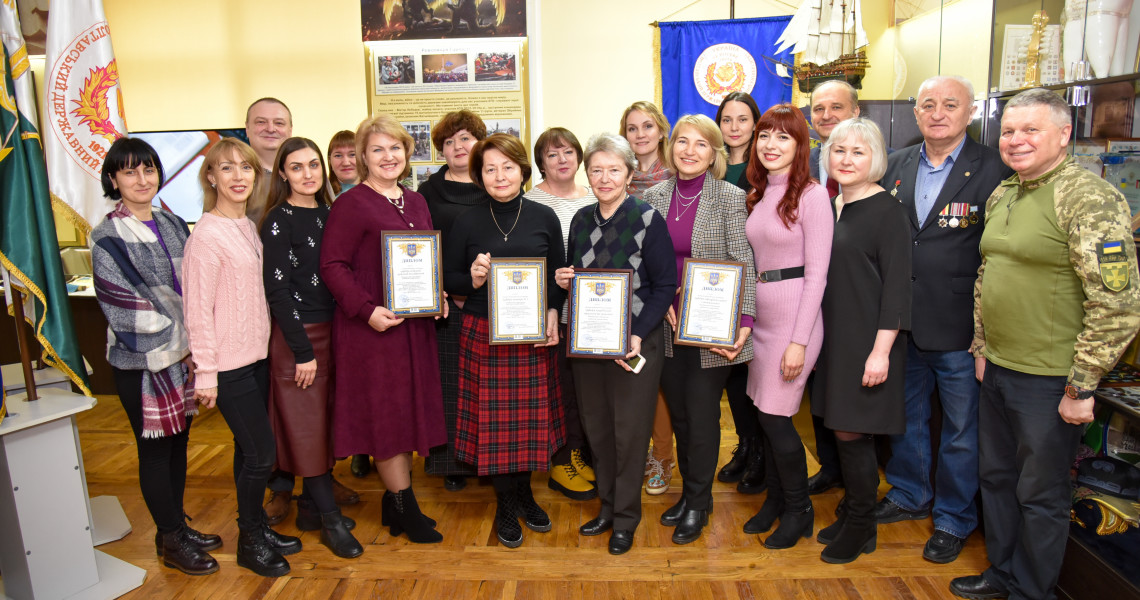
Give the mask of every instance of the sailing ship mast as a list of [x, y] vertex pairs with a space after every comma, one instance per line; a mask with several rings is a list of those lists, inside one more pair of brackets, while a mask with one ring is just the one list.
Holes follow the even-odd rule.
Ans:
[[[861, 24], [861, 0], [805, 0], [777, 41], [777, 53], [793, 45], [792, 53], [800, 55], [800, 66], [794, 68], [801, 92], [806, 93], [824, 81], [841, 78], [857, 88], [861, 87], [861, 80], [869, 66], [864, 49], [867, 44], [866, 34]], [[848, 1], [852, 10], [848, 16]]]

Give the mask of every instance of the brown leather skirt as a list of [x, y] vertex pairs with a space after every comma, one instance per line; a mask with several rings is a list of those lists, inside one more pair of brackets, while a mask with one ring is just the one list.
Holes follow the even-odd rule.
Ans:
[[334, 388], [331, 366], [331, 322], [303, 325], [313, 347], [318, 370], [313, 383], [306, 389], [299, 388], [295, 381], [295, 364], [294, 355], [277, 323], [273, 325], [269, 348], [270, 374], [269, 417], [276, 439], [278, 468], [301, 477], [318, 476], [330, 470], [334, 464], [331, 434], [332, 395]]

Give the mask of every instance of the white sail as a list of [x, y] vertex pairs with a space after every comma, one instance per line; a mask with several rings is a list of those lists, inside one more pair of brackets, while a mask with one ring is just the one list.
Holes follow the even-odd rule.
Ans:
[[844, 38], [846, 34], [845, 28], [846, 6], [846, 0], [831, 0], [830, 22], [828, 28], [828, 45], [825, 58], [816, 64], [824, 64], [832, 61], [838, 58], [849, 46]]
[[794, 46], [791, 53], [798, 54], [805, 50], [809, 23], [812, 17], [812, 5], [811, 1], [805, 1], [799, 8], [776, 42], [777, 48], [776, 53], [782, 52], [790, 46]]
[[825, 27], [820, 17], [822, 8], [819, 4], [820, 0], [816, 0], [817, 4], [812, 9], [808, 27], [808, 35], [804, 42], [805, 48], [803, 58], [804, 62], [813, 62], [826, 53]]
[[855, 30], [855, 41], [854, 48], [855, 50], [866, 47], [868, 43], [867, 35], [863, 27], [863, 19], [861, 9], [861, 0], [853, 0], [854, 6], [852, 12], [854, 18], [853, 23]]
[[832, 62], [844, 54], [852, 52], [867, 45], [867, 37], [862, 23], [861, 0], [804, 0], [776, 42], [778, 54], [790, 47], [793, 54], [802, 54], [801, 60], [821, 65]]

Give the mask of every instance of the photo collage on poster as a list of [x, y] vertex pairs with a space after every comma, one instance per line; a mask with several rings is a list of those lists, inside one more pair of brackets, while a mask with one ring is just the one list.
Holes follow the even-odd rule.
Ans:
[[398, 119], [415, 142], [411, 158], [412, 172], [403, 183], [414, 189], [439, 169], [446, 161], [434, 147], [431, 140], [432, 127], [448, 112], [461, 109], [471, 110], [483, 118], [488, 134], [505, 133], [520, 138], [527, 147], [530, 143], [526, 131], [526, 39], [462, 39], [366, 42], [369, 53], [371, 114], [389, 113]]

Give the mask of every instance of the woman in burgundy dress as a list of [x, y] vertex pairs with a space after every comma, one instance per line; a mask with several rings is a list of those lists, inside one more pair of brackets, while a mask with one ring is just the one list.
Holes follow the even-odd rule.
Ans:
[[336, 391], [333, 413], [334, 455], [368, 454], [375, 458], [377, 469], [386, 489], [382, 504], [382, 522], [394, 537], [405, 531], [411, 542], [432, 543], [442, 541], [433, 521], [421, 513], [411, 486], [411, 452], [426, 455], [431, 447], [446, 443], [434, 323], [429, 319], [402, 319], [383, 306], [382, 230], [430, 231], [434, 227], [424, 197], [398, 184], [411, 171], [408, 161], [415, 143], [395, 118], [382, 115], [363, 121], [356, 134], [357, 166], [363, 182], [339, 196], [329, 215], [321, 255], [321, 276], [338, 304], [333, 321], [333, 347]]

